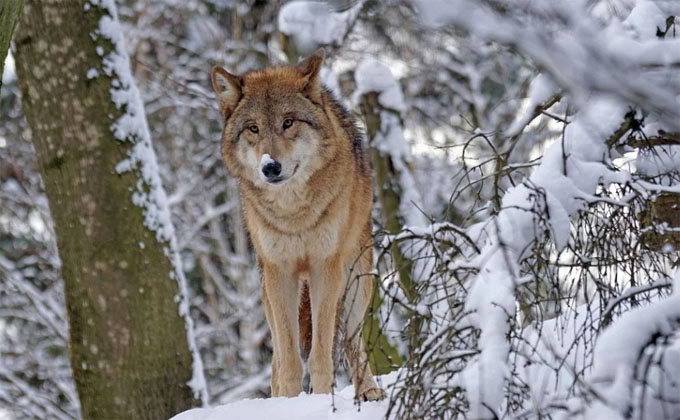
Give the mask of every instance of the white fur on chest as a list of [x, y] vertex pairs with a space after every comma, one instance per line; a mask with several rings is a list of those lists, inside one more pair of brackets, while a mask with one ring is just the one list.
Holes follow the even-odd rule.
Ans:
[[343, 221], [338, 218], [331, 218], [309, 230], [294, 234], [285, 233], [262, 224], [258, 224], [251, 229], [251, 234], [261, 256], [270, 261], [289, 260], [293, 261], [307, 257], [315, 259], [331, 256], [341, 248]]

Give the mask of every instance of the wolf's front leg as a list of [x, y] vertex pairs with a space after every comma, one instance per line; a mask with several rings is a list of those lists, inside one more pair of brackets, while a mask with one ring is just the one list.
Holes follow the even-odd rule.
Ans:
[[342, 268], [339, 257], [331, 257], [319, 264], [313, 265], [309, 283], [312, 312], [312, 345], [308, 364], [310, 373], [311, 391], [315, 393], [332, 393], [334, 370], [332, 356], [339, 299], [344, 286], [344, 278], [342, 274]]
[[262, 300], [268, 325], [270, 329], [270, 333], [272, 341], [272, 352], [271, 375], [271, 396], [276, 397], [280, 396], [279, 391], [279, 385], [278, 372], [280, 363], [277, 348], [275, 319], [272, 313], [271, 304], [267, 295], [267, 291], [266, 284], [262, 283]]
[[[275, 353], [274, 357], [278, 357], [278, 369], [273, 372], [272, 391], [280, 396], [290, 397], [299, 395], [302, 390], [302, 363], [298, 349], [299, 335], [298, 327], [299, 283], [292, 275], [292, 270], [287, 270], [283, 267], [272, 264], [263, 263], [265, 282], [266, 298], [269, 303], [269, 315], [272, 319], [269, 324], [273, 327], [272, 338], [274, 342]], [[276, 360], [273, 360], [273, 371], [275, 368]]]

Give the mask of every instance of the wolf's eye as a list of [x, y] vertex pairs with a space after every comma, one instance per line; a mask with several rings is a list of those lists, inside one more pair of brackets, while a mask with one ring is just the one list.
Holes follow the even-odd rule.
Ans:
[[259, 128], [255, 125], [252, 125], [248, 126], [248, 128], [251, 132], [257, 134], [259, 132]]
[[285, 130], [291, 127], [293, 123], [293, 120], [289, 118], [283, 121], [283, 129]]

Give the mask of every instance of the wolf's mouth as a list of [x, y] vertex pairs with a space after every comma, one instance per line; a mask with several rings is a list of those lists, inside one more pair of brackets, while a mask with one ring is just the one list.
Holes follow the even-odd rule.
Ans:
[[267, 180], [268, 183], [272, 185], [281, 185], [288, 181], [288, 180], [294, 176], [299, 166], [299, 164], [297, 164], [294, 169], [292, 173], [287, 177], [278, 177], [270, 179]]

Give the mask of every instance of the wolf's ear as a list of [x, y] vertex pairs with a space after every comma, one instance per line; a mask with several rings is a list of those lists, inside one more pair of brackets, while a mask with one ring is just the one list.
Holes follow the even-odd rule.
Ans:
[[241, 78], [231, 74], [221, 67], [215, 65], [211, 72], [211, 77], [212, 85], [216, 93], [224, 119], [226, 120], [232, 113], [242, 96], [241, 85]]
[[312, 100], [314, 102], [321, 103], [321, 93], [322, 91], [320, 79], [320, 71], [325, 54], [324, 48], [319, 48], [313, 53], [298, 64], [296, 68], [301, 75], [303, 80], [302, 93]]

